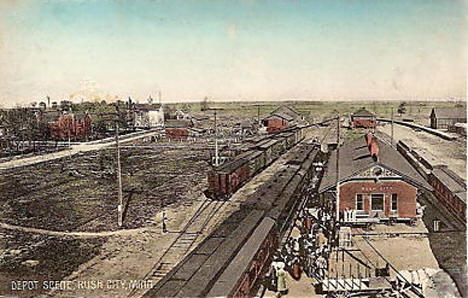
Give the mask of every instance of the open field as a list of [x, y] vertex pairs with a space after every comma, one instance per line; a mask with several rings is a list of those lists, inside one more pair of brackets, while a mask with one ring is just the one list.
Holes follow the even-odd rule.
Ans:
[[[15, 225], [61, 231], [104, 231], [117, 229], [117, 203], [116, 154], [113, 148], [80, 154], [68, 158], [63, 158], [27, 167], [4, 171], [0, 178], [0, 191], [2, 214], [2, 221]], [[151, 219], [164, 205], [177, 204], [194, 199], [188, 194], [206, 187], [207, 152], [199, 150], [192, 151], [188, 148], [176, 150], [168, 150], [158, 147], [152, 148], [146, 146], [142, 148], [132, 148], [126, 147], [121, 150], [122, 175], [124, 198], [124, 228], [137, 228], [152, 224]]]
[[[347, 102], [341, 101], [332, 102], [322, 101], [296, 101], [274, 102], [259, 102], [254, 103], [232, 102], [213, 102], [208, 105], [225, 109], [218, 112], [221, 118], [224, 116], [231, 115], [242, 118], [256, 118], [259, 112], [261, 118], [266, 116], [280, 105], [283, 104], [291, 105], [308, 118], [309, 121], [317, 121], [339, 112], [341, 115], [350, 114], [362, 107], [374, 113], [379, 117], [390, 117], [393, 109], [395, 119], [408, 118], [413, 118], [417, 122], [424, 125], [428, 125], [430, 113], [433, 107], [454, 107], [456, 103], [452, 102], [396, 101], [380, 101], [376, 102], [362, 101], [351, 101]], [[184, 109], [192, 113], [209, 115], [213, 113], [212, 111], [202, 112], [200, 103], [184, 103], [182, 104], [169, 104], [168, 106], [178, 109]], [[398, 115], [397, 110], [401, 102], [406, 102], [406, 113], [402, 115]], [[261, 105], [257, 107], [255, 104]]]

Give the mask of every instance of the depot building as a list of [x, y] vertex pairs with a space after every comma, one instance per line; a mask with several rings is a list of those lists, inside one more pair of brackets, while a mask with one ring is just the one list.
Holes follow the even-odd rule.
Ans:
[[339, 212], [340, 222], [351, 224], [361, 224], [378, 223], [384, 221], [413, 221], [421, 216], [421, 211], [416, 200], [419, 195], [426, 191], [432, 191], [431, 187], [397, 150], [387, 143], [370, 134], [344, 144], [340, 148], [337, 164], [337, 150], [331, 153], [319, 190], [321, 197], [327, 201], [336, 214], [336, 206], [339, 206]]

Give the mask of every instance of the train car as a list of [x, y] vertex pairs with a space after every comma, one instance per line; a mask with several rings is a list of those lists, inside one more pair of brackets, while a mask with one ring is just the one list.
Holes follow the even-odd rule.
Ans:
[[428, 181], [430, 185], [434, 188], [435, 195], [439, 202], [449, 209], [453, 215], [462, 220], [466, 225], [466, 184], [464, 180], [445, 166], [436, 166], [429, 176]]
[[[255, 207], [266, 210], [264, 218], [249, 238], [241, 249], [213, 285], [207, 295], [209, 297], [248, 297], [253, 295], [252, 291], [259, 277], [263, 275], [272, 260], [272, 257], [287, 229], [291, 223], [296, 206], [300, 203], [297, 199], [301, 194], [296, 191], [300, 189], [313, 166], [313, 161], [318, 157], [318, 150], [310, 148], [302, 148], [291, 155], [289, 161], [293, 159], [302, 160], [303, 164], [288, 164], [288, 168], [284, 170], [271, 180], [272, 184], [267, 184], [263, 189], [259, 189], [257, 195], [252, 197], [252, 202], [256, 202]], [[277, 189], [271, 189], [275, 185], [280, 185]], [[265, 189], [269, 190], [268, 194], [264, 193]]]
[[227, 198], [245, 183], [278, 158], [285, 152], [302, 140], [302, 128], [295, 128], [287, 131], [271, 135], [266, 137], [264, 136], [253, 138], [246, 145], [241, 148], [243, 152], [238, 155], [232, 160], [222, 166], [212, 169], [208, 174], [208, 183], [209, 187], [206, 193], [209, 197], [217, 199]]
[[209, 191], [211, 195], [217, 198], [223, 198], [234, 192], [244, 183], [249, 180], [251, 173], [249, 163], [248, 165], [250, 155], [255, 154], [251, 150], [241, 154], [235, 159], [209, 172], [208, 175]]
[[191, 297], [250, 296], [255, 284], [269, 266], [272, 256], [276, 250], [283, 234], [291, 220], [291, 215], [298, 201], [296, 191], [300, 190], [305, 178], [310, 170], [318, 150], [309, 145], [301, 145], [286, 153], [284, 167], [263, 183], [240, 204], [238, 210], [232, 214], [224, 221], [186, 257], [149, 291], [144, 295], [148, 297]]
[[231, 262], [234, 257], [242, 248], [255, 230], [263, 220], [264, 212], [260, 210], [242, 208], [233, 214], [223, 222], [199, 245], [149, 291], [145, 293], [144, 297], [205, 297], [213, 284]]
[[277, 238], [274, 233], [275, 220], [268, 218], [264, 218], [234, 258], [228, 267], [224, 271], [216, 281], [208, 293], [206, 297], [249, 297], [252, 289], [258, 278], [262, 273], [274, 253], [274, 248], [277, 247]]

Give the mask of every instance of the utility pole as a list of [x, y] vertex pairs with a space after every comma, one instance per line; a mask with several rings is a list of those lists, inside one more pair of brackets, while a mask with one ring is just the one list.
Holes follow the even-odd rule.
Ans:
[[340, 194], [339, 189], [339, 157], [340, 137], [340, 116], [338, 113], [337, 120], [337, 140], [336, 167], [336, 223], [340, 222], [339, 221], [339, 209], [340, 203], [339, 198]]
[[392, 106], [391, 111], [391, 144], [393, 147], [394, 131], [394, 119], [393, 121], [394, 113], [394, 109]]
[[120, 227], [122, 226], [123, 216], [123, 204], [122, 185], [121, 166], [120, 157], [119, 136], [119, 112], [118, 114], [119, 109], [117, 105], [116, 107], [117, 111], [117, 118], [115, 127], [116, 131], [115, 135], [117, 154], [117, 167], [118, 189], [118, 198], [119, 202], [118, 209], [118, 226]]
[[260, 125], [260, 105], [257, 105], [257, 113], [258, 125]]
[[213, 110], [214, 112], [214, 119], [215, 141], [215, 166], [219, 166], [219, 161], [218, 144], [217, 125], [217, 110], [222, 110], [222, 108], [215, 107], [213, 108], [209, 108], [206, 110]]

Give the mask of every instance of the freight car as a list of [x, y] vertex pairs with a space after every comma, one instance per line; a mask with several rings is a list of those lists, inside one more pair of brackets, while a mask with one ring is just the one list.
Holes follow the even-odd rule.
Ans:
[[208, 183], [209, 187], [205, 193], [209, 197], [216, 199], [223, 199], [227, 198], [240, 188], [244, 184], [252, 178], [262, 170], [303, 139], [303, 128], [295, 128], [289, 130], [274, 134], [267, 137], [261, 137], [253, 140], [246, 144], [245, 151], [237, 156], [232, 160], [218, 167], [214, 167], [208, 174]]
[[286, 231], [286, 222], [294, 208], [296, 201], [297, 191], [308, 176], [314, 160], [320, 158], [318, 149], [311, 145], [300, 144], [285, 155], [284, 169], [277, 173], [262, 185], [244, 201], [240, 204], [239, 209], [217, 227], [211, 234], [149, 291], [144, 295], [148, 297], [181, 297], [248, 296], [258, 278], [268, 266], [272, 256], [278, 245], [278, 241]]

